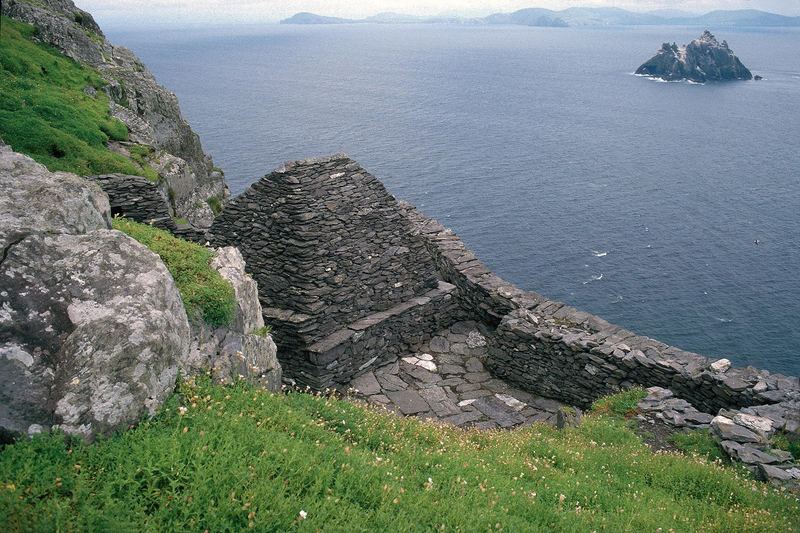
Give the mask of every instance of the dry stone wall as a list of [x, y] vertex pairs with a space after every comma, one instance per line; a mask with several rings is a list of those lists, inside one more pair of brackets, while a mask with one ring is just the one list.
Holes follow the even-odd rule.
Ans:
[[423, 215], [408, 204], [402, 204], [403, 213], [423, 239], [444, 280], [459, 288], [458, 298], [477, 318], [498, 327], [489, 338], [490, 344], [488, 366], [495, 375], [530, 392], [584, 407], [599, 397], [633, 385], [666, 387], [705, 412], [716, 412], [721, 408], [735, 408], [780, 403], [800, 392], [800, 379], [753, 368], [734, 368], [633, 333], [595, 316], [531, 292], [523, 291], [495, 275], [469, 251], [457, 236], [437, 222]]
[[172, 217], [168, 200], [157, 185], [143, 177], [130, 175], [114, 174], [92, 176], [88, 178], [98, 184], [109, 197], [112, 215], [122, 216], [141, 223], [149, 224], [168, 231], [179, 237], [196, 242], [203, 243], [207, 241], [205, 231], [193, 227], [187, 223], [179, 223]]

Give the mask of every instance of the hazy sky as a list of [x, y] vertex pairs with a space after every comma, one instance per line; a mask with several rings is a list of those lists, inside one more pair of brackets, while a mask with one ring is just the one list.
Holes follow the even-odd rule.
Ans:
[[100, 23], [120, 23], [126, 21], [137, 25], [149, 22], [259, 22], [279, 20], [300, 11], [309, 11], [319, 14], [346, 17], [362, 17], [385, 11], [424, 15], [456, 12], [468, 16], [480, 16], [495, 12], [511, 11], [526, 7], [542, 7], [557, 9], [575, 6], [612, 6], [641, 11], [655, 9], [679, 9], [693, 11], [706, 11], [716, 9], [732, 9], [753, 8], [789, 15], [800, 15], [800, 0], [581, 0], [577, 1], [551, 0], [75, 0], [78, 6], [94, 14]]

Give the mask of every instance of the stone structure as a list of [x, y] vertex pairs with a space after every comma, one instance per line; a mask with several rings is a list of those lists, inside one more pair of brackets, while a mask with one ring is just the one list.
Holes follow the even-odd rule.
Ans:
[[556, 425], [560, 419], [564, 424], [567, 418], [565, 406], [559, 402], [530, 394], [492, 376], [484, 366], [487, 355], [487, 341], [485, 336], [491, 333], [486, 325], [466, 320], [439, 331], [430, 339], [402, 357], [390, 357], [383, 363], [354, 379], [350, 384], [359, 397], [396, 413], [415, 416], [461, 427], [474, 427], [482, 429], [509, 428], [541, 422]]
[[438, 279], [433, 260], [421, 240], [412, 233], [410, 224], [401, 214], [395, 200], [377, 179], [344, 155], [290, 163], [263, 178], [230, 203], [210, 228], [214, 244], [238, 246], [259, 286], [265, 320], [271, 325], [281, 350], [282, 363], [287, 374], [298, 381], [318, 389], [344, 383], [385, 356], [401, 354], [456, 318], [460, 310], [452, 297], [455, 287]]
[[112, 215], [125, 217], [141, 223], [146, 223], [170, 232], [179, 237], [196, 242], [205, 243], [206, 239], [205, 231], [196, 229], [187, 223], [180, 223], [174, 219], [168, 199], [159, 186], [144, 177], [118, 174], [108, 174], [87, 177], [100, 185], [103, 190], [108, 196], [110, 202]]
[[715, 412], [719, 409], [778, 403], [800, 390], [800, 379], [753, 368], [732, 368], [716, 365], [709, 359], [633, 333], [592, 315], [534, 293], [523, 291], [495, 275], [470, 252], [457, 236], [437, 222], [426, 217], [407, 204], [402, 204], [403, 212], [424, 240], [444, 280], [458, 287], [458, 298], [475, 318], [497, 327], [489, 338], [488, 366], [494, 374], [527, 391], [582, 407], [599, 397], [634, 385], [667, 387], [703, 411]]
[[143, 177], [118, 174], [109, 174], [88, 177], [98, 184], [109, 197], [112, 215], [125, 217], [141, 223], [150, 224], [159, 228], [175, 233], [178, 228], [169, 211], [167, 200], [155, 184]]

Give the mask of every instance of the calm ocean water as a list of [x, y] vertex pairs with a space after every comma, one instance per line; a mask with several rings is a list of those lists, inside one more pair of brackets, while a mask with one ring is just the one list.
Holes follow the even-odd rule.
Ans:
[[665, 41], [684, 43], [700, 34], [701, 28], [573, 29], [490, 27], [360, 25], [319, 27], [277, 26], [151, 32], [109, 31], [112, 41], [131, 47], [180, 99], [184, 113], [219, 166], [224, 168], [234, 195], [285, 160], [345, 151], [382, 179], [395, 196], [409, 200], [450, 227], [498, 274], [519, 285], [600, 315], [610, 321], [688, 350], [796, 375], [800, 374], [800, 43], [800, 30], [715, 31], [763, 81], [704, 85], [658, 83], [629, 74]]

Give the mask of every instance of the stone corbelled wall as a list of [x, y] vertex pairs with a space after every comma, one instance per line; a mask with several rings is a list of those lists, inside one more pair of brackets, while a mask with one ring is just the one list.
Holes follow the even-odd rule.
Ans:
[[169, 211], [167, 200], [156, 185], [143, 177], [137, 176], [117, 174], [90, 176], [88, 179], [95, 181], [103, 190], [108, 195], [111, 206], [112, 215], [119, 215], [141, 223], [151, 224], [159, 228], [175, 233], [178, 228]]
[[422, 241], [412, 235], [410, 225], [397, 208], [397, 203], [379, 181], [346, 156], [332, 157], [291, 163], [263, 178], [228, 204], [211, 228], [215, 244], [236, 246], [241, 249], [250, 270], [258, 283], [266, 316], [292, 314], [294, 322], [303, 323], [298, 332], [307, 343], [319, 340], [369, 314], [386, 310], [435, 288], [437, 280], [433, 262]]
[[489, 338], [490, 345], [488, 366], [495, 375], [531, 392], [584, 407], [600, 396], [634, 385], [666, 387], [708, 413], [719, 409], [779, 403], [800, 393], [800, 379], [753, 368], [714, 368], [709, 359], [630, 332], [595, 316], [531, 292], [525, 292], [498, 277], [477, 259], [454, 233], [406, 204], [401, 204], [403, 213], [423, 238], [444, 280], [458, 287], [460, 300], [476, 317], [498, 328]]
[[92, 176], [86, 178], [98, 183], [103, 190], [108, 195], [111, 206], [112, 215], [119, 215], [141, 223], [149, 224], [168, 231], [181, 238], [192, 241], [202, 243], [206, 243], [206, 236], [204, 230], [199, 230], [186, 223], [178, 224], [171, 216], [168, 200], [157, 185], [143, 177], [130, 175], [111, 174]]

